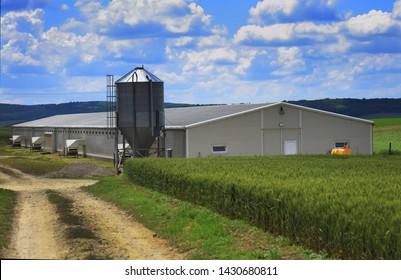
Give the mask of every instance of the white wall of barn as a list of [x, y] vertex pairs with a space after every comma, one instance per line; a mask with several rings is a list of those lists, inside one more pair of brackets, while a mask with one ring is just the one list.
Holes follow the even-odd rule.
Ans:
[[[190, 127], [186, 131], [186, 151], [187, 157], [259, 155], [277, 155], [289, 153], [304, 154], [325, 154], [335, 147], [335, 142], [348, 141], [354, 154], [372, 154], [372, 124], [333, 114], [328, 114], [313, 110], [309, 110], [281, 104], [259, 110]], [[225, 152], [213, 152], [213, 146], [226, 146]], [[285, 151], [289, 148], [293, 149]]]

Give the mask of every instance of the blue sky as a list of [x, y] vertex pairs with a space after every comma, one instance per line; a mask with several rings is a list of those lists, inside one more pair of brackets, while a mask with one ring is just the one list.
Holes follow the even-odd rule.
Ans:
[[401, 98], [401, 0], [208, 0], [27, 0], [3, 0], [1, 10], [1, 70], [0, 103], [29, 104], [58, 103], [76, 101], [106, 100], [106, 74], [114, 74], [116, 79], [138, 66], [143, 65], [165, 82], [165, 101], [181, 103], [255, 103], [305, 99], [338, 98]]

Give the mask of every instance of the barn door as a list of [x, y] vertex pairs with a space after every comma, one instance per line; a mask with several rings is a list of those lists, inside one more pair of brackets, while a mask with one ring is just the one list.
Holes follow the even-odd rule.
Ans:
[[298, 152], [298, 147], [297, 140], [284, 140], [284, 155], [290, 155], [297, 154]]

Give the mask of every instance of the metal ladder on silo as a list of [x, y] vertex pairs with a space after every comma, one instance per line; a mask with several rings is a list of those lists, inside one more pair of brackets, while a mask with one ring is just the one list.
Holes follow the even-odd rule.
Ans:
[[116, 98], [114, 80], [114, 76], [112, 75], [107, 75], [107, 84], [106, 88], [107, 90], [106, 94], [107, 102], [107, 137], [110, 138], [114, 138], [116, 137], [115, 133], [117, 125], [116, 118]]
[[115, 139], [114, 144], [114, 164], [117, 170], [117, 174], [120, 172], [121, 160], [118, 149], [118, 134], [117, 117], [116, 94], [115, 86], [114, 81], [114, 75], [107, 75], [107, 83], [106, 87], [107, 91], [106, 93], [107, 103], [107, 139]]

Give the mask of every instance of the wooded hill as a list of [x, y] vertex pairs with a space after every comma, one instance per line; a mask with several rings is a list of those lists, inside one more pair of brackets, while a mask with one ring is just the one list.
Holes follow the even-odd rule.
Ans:
[[[103, 101], [92, 101], [90, 102], [75, 102], [56, 104], [28, 105], [6, 104], [0, 103], [0, 126], [10, 126], [14, 124], [30, 121], [55, 115], [68, 114], [84, 113], [103, 112], [107, 111], [107, 102]], [[174, 103], [165, 103], [165, 108], [180, 107], [199, 106], [201, 105]]]
[[393, 99], [388, 98], [378, 99], [356, 99], [347, 98], [343, 99], [331, 99], [309, 100], [290, 101], [286, 101], [286, 102], [308, 107], [332, 112], [351, 116], [369, 119], [376, 118], [396, 118], [401, 117], [401, 98]]
[[[286, 102], [313, 108], [361, 118], [380, 118], [401, 117], [401, 98], [393, 99], [386, 98], [380, 99], [355, 99], [348, 98], [344, 99], [328, 99], [312, 100], [284, 101]], [[8, 126], [19, 123], [42, 118], [54, 115], [65, 114], [100, 112], [107, 111], [107, 103], [103, 101], [93, 101], [91, 102], [76, 102], [56, 104], [32, 105], [26, 105], [4, 104], [0, 103], [0, 126]], [[196, 106], [202, 106], [206, 104], [192, 104], [170, 103], [165, 103], [165, 108]]]

